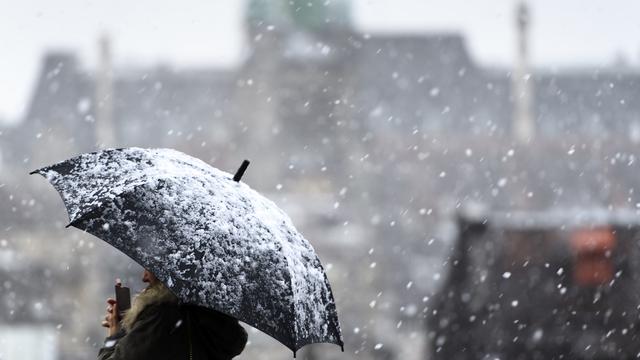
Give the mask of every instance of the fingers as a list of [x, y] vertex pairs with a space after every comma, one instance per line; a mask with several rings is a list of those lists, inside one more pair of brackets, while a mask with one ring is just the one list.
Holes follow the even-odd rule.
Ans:
[[117, 319], [119, 317], [118, 314], [118, 309], [117, 302], [115, 301], [109, 301], [107, 306], [106, 309], [108, 316], [113, 316], [114, 319]]
[[112, 313], [115, 307], [116, 309], [117, 305], [117, 302], [115, 301], [111, 301], [113, 302], [108, 302], [108, 305], [106, 306], [106, 310], [108, 313]]
[[[113, 298], [108, 298], [106, 301], [107, 304], [106, 309], [107, 314], [104, 316], [104, 320], [101, 321], [101, 326], [109, 329], [118, 327], [118, 312], [117, 301]], [[121, 286], [121, 280], [116, 278], [116, 286]]]
[[117, 278], [115, 282], [115, 285], [119, 287], [123, 286], [122, 285], [121, 279], [119, 278]]
[[104, 327], [109, 328], [113, 326], [114, 326], [114, 320], [113, 322], [114, 316], [115, 315], [110, 314], [106, 314], [108, 315], [105, 315], [101, 323], [101, 326]]

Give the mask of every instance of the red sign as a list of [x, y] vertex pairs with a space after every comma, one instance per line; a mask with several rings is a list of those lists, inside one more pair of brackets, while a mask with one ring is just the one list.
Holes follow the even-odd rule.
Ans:
[[615, 235], [610, 228], [597, 228], [599, 229], [578, 230], [571, 235], [571, 246], [575, 256], [574, 273], [574, 280], [578, 285], [587, 286], [595, 286], [605, 284], [612, 280], [614, 271], [613, 265], [611, 259], [612, 252], [616, 244], [616, 240]]

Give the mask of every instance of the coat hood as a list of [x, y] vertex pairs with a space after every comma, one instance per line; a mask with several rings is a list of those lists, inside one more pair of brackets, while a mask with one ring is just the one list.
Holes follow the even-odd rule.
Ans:
[[[175, 296], [168, 288], [161, 284], [157, 284], [149, 287], [136, 296], [131, 308], [126, 314], [123, 320], [123, 326], [126, 331], [130, 331], [139, 319], [144, 317], [143, 313], [154, 313], [165, 319], [160, 323], [167, 324], [166, 328], [157, 330], [173, 333], [177, 337], [184, 338], [187, 344], [190, 343], [193, 351], [192, 359], [213, 359], [217, 360], [230, 359], [238, 355], [243, 351], [248, 337], [246, 332], [236, 319], [220, 312], [199, 306], [180, 304]], [[182, 324], [187, 325], [176, 327], [176, 324]], [[179, 328], [180, 335], [175, 332]]]
[[247, 342], [247, 333], [236, 319], [220, 312], [202, 307], [185, 305], [183, 311], [187, 312], [188, 320], [191, 324], [192, 331], [191, 335], [195, 341], [201, 346], [202, 353], [209, 357], [219, 356], [215, 359], [232, 358], [240, 354], [243, 350]]

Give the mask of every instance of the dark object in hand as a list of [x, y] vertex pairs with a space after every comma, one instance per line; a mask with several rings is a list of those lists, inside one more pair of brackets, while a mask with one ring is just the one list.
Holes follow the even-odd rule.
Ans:
[[130, 290], [128, 287], [124, 287], [120, 285], [116, 285], [115, 288], [116, 300], [118, 312], [118, 319], [122, 319], [126, 311], [131, 308], [131, 299]]

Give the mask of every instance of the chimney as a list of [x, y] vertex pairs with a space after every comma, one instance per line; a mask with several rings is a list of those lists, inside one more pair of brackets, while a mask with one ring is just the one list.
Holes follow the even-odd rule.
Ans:
[[98, 148], [107, 148], [115, 146], [115, 136], [113, 126], [113, 72], [111, 60], [111, 47], [109, 38], [104, 34], [99, 40], [98, 44], [99, 48], [99, 58], [98, 71], [96, 79], [96, 136]]
[[535, 133], [535, 125], [532, 111], [533, 93], [533, 80], [531, 77], [529, 66], [528, 41], [528, 30], [530, 21], [530, 17], [528, 7], [523, 0], [518, 5], [516, 10], [517, 30], [517, 58], [515, 67], [512, 78], [512, 96], [514, 103], [514, 112], [513, 135], [517, 142], [523, 144], [527, 144], [534, 140]]

